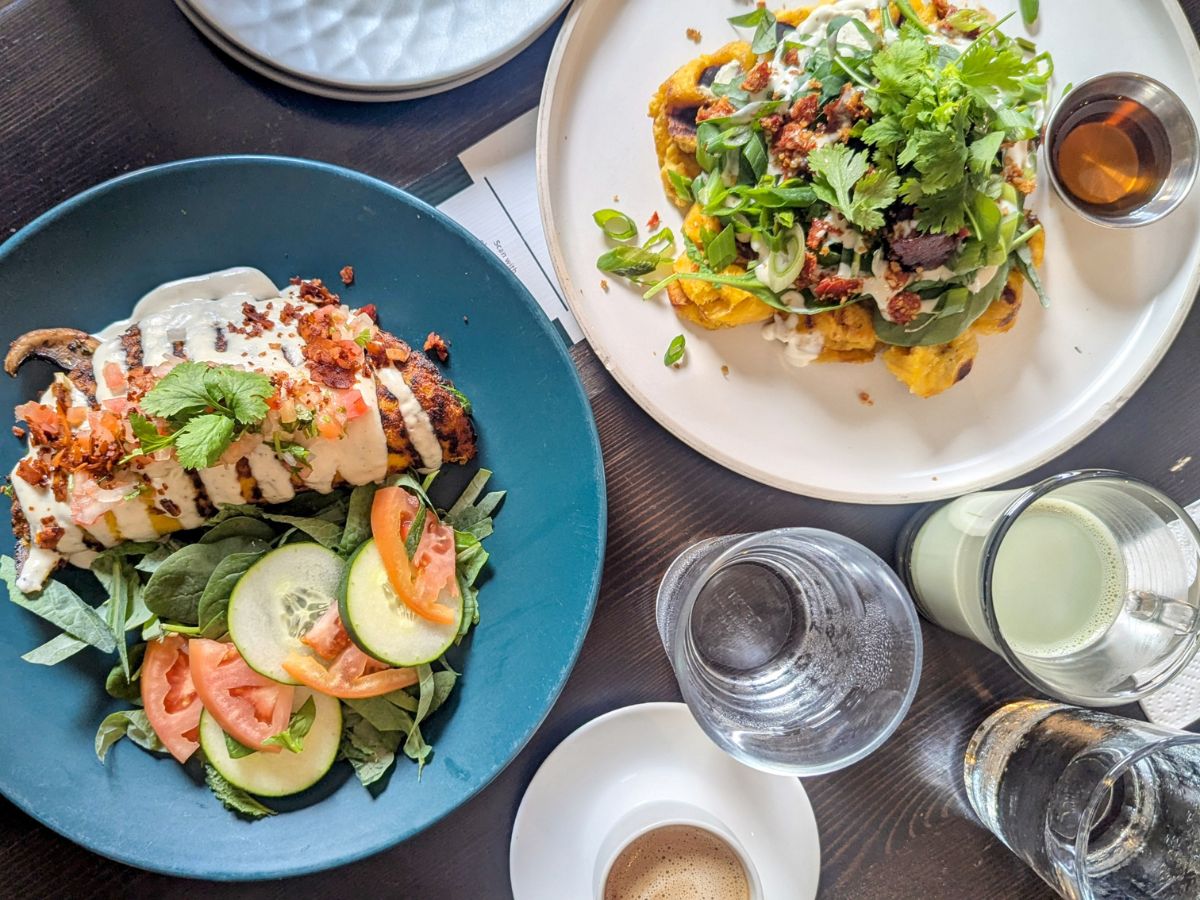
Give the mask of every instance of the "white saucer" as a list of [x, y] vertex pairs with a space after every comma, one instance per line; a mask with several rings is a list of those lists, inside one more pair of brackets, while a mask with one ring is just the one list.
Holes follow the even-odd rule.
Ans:
[[245, 52], [295, 78], [339, 89], [409, 91], [481, 76], [529, 45], [559, 15], [567, 0], [460, 0], [209, 0], [190, 0], [193, 9], [210, 27]]
[[799, 779], [772, 775], [744, 766], [722, 752], [704, 735], [684, 703], [649, 703], [619, 709], [592, 720], [571, 734], [547, 757], [526, 790], [515, 819], [510, 847], [510, 879], [515, 900], [584, 900], [592, 896], [598, 851], [615, 824], [636, 807], [650, 803], [686, 802], [707, 812], [725, 825], [740, 842], [758, 870], [765, 897], [810, 900], [816, 896], [820, 866], [819, 837], [811, 806]]
[[220, 50], [242, 65], [267, 78], [290, 88], [330, 99], [355, 102], [392, 102], [420, 98], [452, 89], [467, 84], [484, 73], [475, 73], [456, 79], [409, 90], [359, 90], [339, 88], [301, 78], [279, 69], [245, 52], [217, 31], [185, 0], [175, 0], [177, 7], [200, 33]]

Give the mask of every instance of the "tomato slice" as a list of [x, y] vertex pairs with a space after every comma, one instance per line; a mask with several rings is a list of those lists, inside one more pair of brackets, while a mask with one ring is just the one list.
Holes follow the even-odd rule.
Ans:
[[436, 604], [444, 591], [451, 597], [458, 597], [458, 590], [456, 576], [456, 546], [453, 528], [427, 517], [420, 542], [413, 558], [413, 565], [418, 572], [414, 587], [414, 591], [423, 603]]
[[437, 592], [422, 584], [409, 561], [405, 541], [419, 509], [420, 500], [402, 488], [393, 486], [379, 489], [375, 494], [371, 515], [372, 536], [375, 540], [391, 585], [396, 594], [415, 614], [434, 622], [451, 625], [455, 620], [454, 610], [436, 602]]
[[192, 680], [186, 639], [176, 633], [151, 641], [147, 645], [140, 677], [142, 702], [151, 725], [169, 753], [182, 764], [198, 749], [198, 728], [202, 707]]
[[341, 651], [351, 643], [349, 636], [342, 624], [337, 603], [332, 603], [326, 611], [299, 640], [309, 646], [320, 656], [329, 660], [336, 658]]
[[295, 679], [313, 690], [335, 697], [347, 699], [358, 699], [382, 695], [417, 683], [419, 679], [415, 670], [410, 668], [386, 668], [350, 642], [327, 667], [316, 657], [297, 654], [290, 655], [283, 663], [284, 670]]
[[191, 639], [188, 650], [192, 680], [205, 709], [214, 717], [226, 733], [249, 748], [269, 752], [280, 752], [277, 745], [263, 745], [264, 740], [285, 730], [290, 719], [294, 690], [293, 686], [280, 684], [252, 670], [244, 661], [233, 644], [204, 639]]

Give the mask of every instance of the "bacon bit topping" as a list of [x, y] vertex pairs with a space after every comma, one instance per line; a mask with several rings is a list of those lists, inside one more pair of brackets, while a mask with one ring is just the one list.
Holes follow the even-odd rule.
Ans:
[[824, 110], [828, 123], [827, 128], [831, 133], [836, 132], [851, 125], [857, 120], [869, 118], [871, 113], [864, 100], [863, 93], [847, 82], [843, 87], [839, 97], [827, 104]]
[[[608, 281], [605, 279], [601, 279], [599, 283], [601, 288], [605, 293], [609, 293], [610, 287]], [[466, 321], [466, 317], [464, 317], [464, 324]]]
[[815, 295], [824, 300], [836, 299], [841, 300], [860, 291], [862, 287], [862, 279], [856, 278], [845, 278], [834, 276], [830, 276], [821, 279], [813, 289]]
[[305, 312], [304, 308], [290, 303], [285, 302], [284, 306], [280, 313], [280, 323], [287, 325], [294, 324]]
[[811, 286], [816, 279], [818, 264], [816, 256], [811, 253], [805, 253], [805, 260], [800, 273], [794, 283], [795, 290], [802, 290]]
[[431, 353], [435, 356], [443, 363], [448, 362], [449, 356], [449, 349], [447, 344], [443, 338], [435, 332], [430, 332], [425, 341], [423, 347], [426, 353]]
[[727, 98], [723, 97], [715, 101], [707, 103], [700, 108], [696, 115], [696, 122], [698, 123], [713, 118], [723, 117], [731, 115], [736, 111], [731, 102]]
[[266, 314], [259, 312], [250, 302], [244, 302], [241, 307], [244, 318], [242, 326], [230, 325], [227, 330], [237, 333], [243, 334], [249, 337], [257, 337], [274, 328], [274, 323]]
[[647, 228], [651, 230], [657, 229], [661, 223], [661, 219], [658, 211], [655, 211], [651, 217], [647, 222]]
[[783, 126], [776, 137], [774, 148], [777, 162], [787, 173], [792, 174], [802, 171], [806, 168], [808, 155], [816, 146], [816, 135], [796, 122], [790, 122]]
[[702, 40], [702, 35], [700, 31], [694, 28], [687, 28], [685, 34], [688, 39], [696, 43], [700, 43]]
[[18, 439], [24, 439], [26, 435], [25, 430], [19, 426], [14, 425], [12, 428], [12, 432], [14, 436]]
[[52, 550], [56, 549], [59, 541], [65, 533], [65, 529], [57, 523], [53, 516], [45, 516], [40, 521], [42, 527], [35, 536], [35, 544], [40, 548]]
[[809, 127], [816, 118], [820, 108], [818, 94], [809, 94], [795, 101], [789, 112], [789, 117], [791, 121], [799, 124], [804, 127]]
[[45, 484], [48, 479], [48, 474], [40, 461], [26, 457], [20, 460], [17, 466], [16, 475], [31, 485], [38, 486]]
[[901, 292], [891, 297], [887, 303], [887, 317], [892, 321], [903, 325], [912, 322], [921, 312], [922, 300], [920, 296], [913, 292]]
[[773, 138], [776, 133], [783, 127], [784, 119], [782, 115], [776, 114], [763, 117], [760, 121], [761, 127], [768, 138]]
[[368, 304], [358, 309], [358, 314], [364, 315], [371, 319], [371, 321], [377, 325], [379, 320], [378, 317], [378, 313], [376, 304]]
[[289, 280], [292, 285], [299, 286], [299, 298], [318, 306], [328, 306], [340, 304], [340, 298], [337, 294], [333, 293], [326, 287], [321, 279], [302, 279], [298, 277], [294, 277]]
[[742, 84], [742, 89], [750, 93], [756, 93], [765, 89], [769, 83], [771, 71], [769, 61], [765, 59], [757, 64], [748, 74]]
[[340, 269], [339, 276], [344, 285], [349, 286], [354, 283], [355, 275], [353, 267], [348, 264]]
[[832, 224], [828, 221], [823, 219], [814, 219], [810, 225], [806, 241], [806, 245], [808, 249], [815, 252], [819, 250], [830, 230]]

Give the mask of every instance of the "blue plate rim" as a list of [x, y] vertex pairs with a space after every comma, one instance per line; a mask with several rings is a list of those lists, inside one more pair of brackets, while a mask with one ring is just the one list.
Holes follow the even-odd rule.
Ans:
[[477, 796], [508, 768], [535, 735], [553, 709], [577, 663], [597, 606], [607, 542], [607, 488], [602, 453], [595, 417], [578, 372], [561, 339], [520, 280], [463, 226], [416, 196], [381, 179], [341, 166], [312, 159], [265, 154], [228, 154], [183, 159], [136, 169], [82, 190], [40, 214], [0, 244], [0, 266], [31, 237], [76, 208], [131, 183], [167, 176], [185, 170], [252, 164], [315, 170], [362, 184], [412, 206], [477, 247], [490, 265], [511, 287], [533, 314], [538, 327], [570, 373], [572, 389], [586, 411], [587, 429], [593, 464], [592, 479], [596, 487], [598, 540], [592, 574], [588, 584], [585, 622], [575, 639], [567, 662], [551, 692], [550, 701], [539, 719], [513, 744], [508, 759], [452, 806], [419, 829], [385, 834], [380, 840], [311, 865], [300, 864], [259, 870], [253, 873], [200, 872], [169, 864], [150, 865], [146, 860], [121, 853], [100, 851], [68, 831], [67, 825], [43, 816], [35, 805], [25, 803], [0, 789], [8, 801], [44, 826], [90, 852], [139, 869], [187, 879], [223, 881], [254, 881], [295, 877], [340, 867], [386, 851], [430, 828]]

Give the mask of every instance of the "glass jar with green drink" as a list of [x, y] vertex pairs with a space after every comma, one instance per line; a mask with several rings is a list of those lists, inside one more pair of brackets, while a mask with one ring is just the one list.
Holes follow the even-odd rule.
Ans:
[[1127, 475], [1107, 470], [1084, 470], [1055, 476], [1025, 489], [976, 493], [918, 514], [901, 535], [897, 561], [920, 611], [936, 624], [981, 643], [1004, 656], [1019, 674], [1046, 694], [1087, 706], [1108, 706], [1134, 702], [1169, 682], [1195, 655], [1200, 637], [1200, 532], [1188, 514], [1160, 491]]

